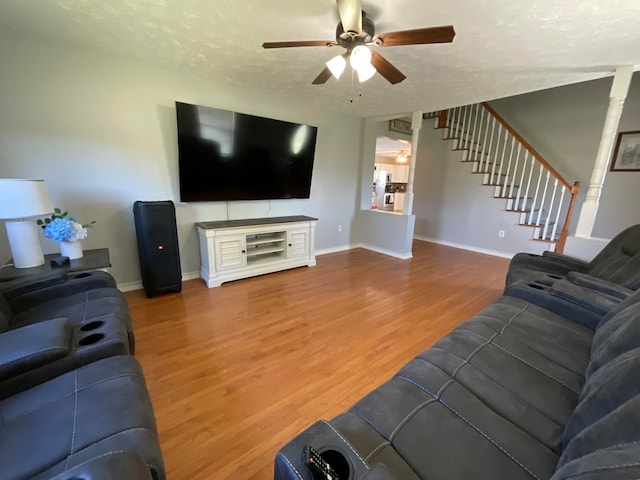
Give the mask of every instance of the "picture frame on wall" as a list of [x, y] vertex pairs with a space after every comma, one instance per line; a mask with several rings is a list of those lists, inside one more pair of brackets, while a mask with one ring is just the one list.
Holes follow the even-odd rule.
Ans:
[[610, 171], [615, 172], [629, 172], [636, 171], [640, 172], [640, 130], [635, 131], [619, 132], [611, 164]]

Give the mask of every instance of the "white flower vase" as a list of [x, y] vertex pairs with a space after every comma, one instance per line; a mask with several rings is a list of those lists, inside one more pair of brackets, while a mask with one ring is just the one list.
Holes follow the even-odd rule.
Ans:
[[77, 241], [71, 242], [65, 241], [60, 242], [60, 247], [61, 255], [67, 257], [72, 260], [73, 259], [77, 259], [83, 257], [83, 252], [81, 242]]

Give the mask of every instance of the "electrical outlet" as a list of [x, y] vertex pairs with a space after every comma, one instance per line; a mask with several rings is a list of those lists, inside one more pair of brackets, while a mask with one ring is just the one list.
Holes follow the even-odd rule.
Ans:
[[338, 224], [337, 229], [338, 233], [342, 232], [342, 225], [340, 224]]
[[503, 230], [499, 230], [498, 235], [499, 238], [504, 238], [505, 236], [505, 231]]

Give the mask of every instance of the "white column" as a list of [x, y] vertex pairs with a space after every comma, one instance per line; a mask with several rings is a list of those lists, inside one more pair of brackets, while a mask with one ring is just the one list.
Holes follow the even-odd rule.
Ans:
[[412, 211], [414, 196], [414, 189], [413, 189], [415, 170], [416, 160], [419, 142], [419, 135], [423, 120], [422, 118], [423, 114], [422, 112], [413, 112], [412, 119], [412, 134], [411, 157], [409, 168], [409, 172], [407, 188], [403, 210], [403, 215], [411, 215]]
[[576, 237], [590, 238], [592, 233], [599, 205], [599, 201], [616, 137], [621, 115], [633, 73], [633, 66], [626, 66], [617, 68], [610, 93], [609, 105], [600, 143], [586, 197], [581, 209], [576, 230]]

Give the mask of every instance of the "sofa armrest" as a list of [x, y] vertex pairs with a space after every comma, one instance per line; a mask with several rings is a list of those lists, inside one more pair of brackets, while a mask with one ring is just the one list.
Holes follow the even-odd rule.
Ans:
[[132, 480], [152, 480], [151, 474], [140, 455], [134, 452], [126, 451], [120, 451], [116, 452], [110, 452], [100, 456], [95, 457], [64, 472], [48, 480], [77, 480], [81, 479], [102, 480], [119, 480], [123, 479]]
[[34, 283], [31, 288], [26, 284], [19, 287], [14, 290], [10, 289], [1, 289], [2, 293], [9, 303], [13, 312], [18, 313], [33, 307], [36, 304], [42, 303], [99, 288], [106, 288], [104, 287], [116, 288], [116, 284], [115, 280], [109, 273], [101, 271], [92, 271], [77, 273], [69, 272], [62, 277], [62, 281], [55, 283], [53, 277], [48, 285], [45, 281], [38, 283], [37, 279], [33, 279]]
[[624, 300], [632, 294], [633, 290], [627, 288], [620, 285], [579, 272], [571, 272], [567, 275], [567, 279], [576, 285], [582, 286], [614, 297], [619, 299]]
[[63, 283], [66, 280], [64, 272], [55, 272], [50, 274], [38, 275], [8, 280], [0, 282], [0, 293], [6, 296], [14, 296], [40, 289]]
[[592, 289], [573, 283], [566, 279], [557, 280], [551, 285], [537, 281], [532, 282], [524, 281], [514, 282], [505, 289], [505, 295], [520, 298], [553, 312], [567, 319], [594, 330], [603, 317], [620, 304], [620, 299]]
[[68, 355], [70, 350], [70, 344], [73, 333], [73, 327], [67, 318], [59, 318], [5, 332], [0, 335], [0, 381], [43, 366]]
[[511, 259], [509, 266], [509, 272], [521, 269], [551, 273], [559, 275], [566, 275], [568, 272], [576, 270], [581, 271], [585, 266], [572, 262], [567, 262], [554, 260], [554, 257], [549, 256], [519, 253]]

